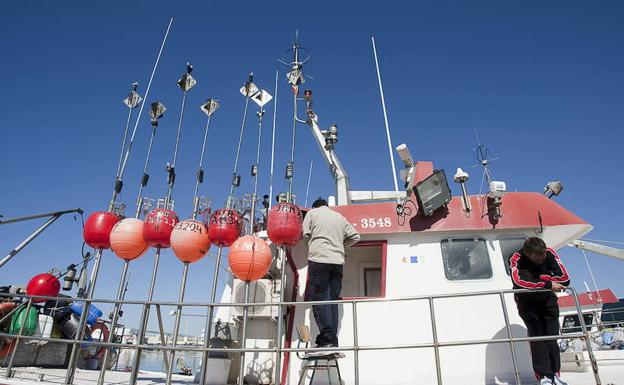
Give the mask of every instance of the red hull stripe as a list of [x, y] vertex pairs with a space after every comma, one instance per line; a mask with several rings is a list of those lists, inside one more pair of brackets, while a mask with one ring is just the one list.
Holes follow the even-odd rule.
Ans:
[[535, 282], [526, 281], [521, 279], [517, 266], [518, 261], [520, 257], [520, 253], [514, 253], [511, 259], [510, 264], [513, 282], [517, 285], [521, 287], [530, 289], [545, 288], [546, 285], [545, 282], [533, 283]]

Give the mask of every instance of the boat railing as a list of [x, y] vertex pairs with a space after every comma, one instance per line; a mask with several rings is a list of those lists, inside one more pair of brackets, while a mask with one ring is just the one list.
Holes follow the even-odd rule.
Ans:
[[[13, 363], [20, 340], [34, 340], [70, 344], [75, 348], [79, 346], [101, 346], [107, 348], [143, 350], [147, 349], [161, 351], [165, 354], [172, 351], [203, 353], [205, 357], [210, 352], [241, 353], [276, 353], [279, 361], [283, 353], [337, 351], [352, 352], [354, 360], [354, 384], [360, 385], [359, 353], [365, 351], [430, 348], [434, 349], [437, 385], [443, 384], [440, 360], [440, 349], [446, 347], [495, 344], [509, 344], [516, 385], [521, 385], [521, 380], [515, 343], [567, 339], [578, 339], [584, 342], [591, 365], [596, 385], [601, 385], [597, 362], [593, 352], [590, 332], [586, 326], [576, 290], [569, 286], [566, 290], [573, 298], [581, 330], [563, 335], [524, 337], [513, 337], [507, 306], [506, 294], [513, 294], [533, 292], [538, 290], [501, 290], [457, 293], [389, 298], [361, 298], [321, 301], [261, 302], [241, 303], [191, 302], [119, 300], [36, 296], [37, 299], [84, 302], [84, 309], [93, 303], [103, 304], [144, 305], [144, 311], [154, 305], [159, 315], [161, 307], [179, 307], [204, 308], [241, 307], [245, 308], [271, 306], [297, 307], [334, 304], [350, 305], [352, 309], [353, 345], [325, 348], [302, 348], [284, 347], [281, 342], [270, 348], [207, 347], [196, 345], [181, 345], [149, 344], [144, 343], [144, 331], [141, 331], [135, 344], [131, 345], [117, 342], [95, 341], [83, 340], [79, 329], [73, 339], [66, 339], [24, 335], [24, 322], [20, 328], [18, 334], [0, 333], [0, 337], [15, 340], [5, 372], [7, 378], [14, 375]], [[429, 307], [432, 341], [423, 343], [375, 345], [359, 345], [358, 318], [358, 305], [369, 303], [412, 302], [425, 301]], [[440, 341], [436, 324], [436, 300], [454, 298], [481, 297], [482, 296], [498, 296], [502, 308], [506, 331], [506, 338]], [[0, 298], [5, 297], [20, 297], [26, 299], [26, 310], [27, 314], [33, 303], [33, 297], [20, 294], [0, 294]], [[275, 374], [275, 384], [279, 385], [281, 379], [279, 373]], [[73, 383], [73, 375], [67, 376], [66, 383]], [[75, 371], [77, 364], [68, 368], [68, 373]], [[6, 315], [0, 322], [4, 322], [10, 315]]]

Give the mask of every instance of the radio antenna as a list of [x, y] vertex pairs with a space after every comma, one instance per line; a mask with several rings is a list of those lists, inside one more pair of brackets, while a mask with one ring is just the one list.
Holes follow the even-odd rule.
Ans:
[[394, 186], [396, 197], [397, 207], [400, 207], [402, 204], [399, 195], [397, 176], [395, 165], [394, 154], [392, 150], [393, 149], [390, 132], [383, 89], [377, 53], [375, 41], [374, 37], [371, 37], [372, 44], [376, 68], [382, 106], [386, 131], [387, 140], [388, 148], [391, 164]]

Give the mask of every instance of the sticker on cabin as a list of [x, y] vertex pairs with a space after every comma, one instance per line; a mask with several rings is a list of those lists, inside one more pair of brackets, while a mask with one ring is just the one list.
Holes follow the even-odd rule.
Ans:
[[411, 264], [415, 264], [419, 262], [419, 260], [418, 256], [410, 256], [410, 262]]

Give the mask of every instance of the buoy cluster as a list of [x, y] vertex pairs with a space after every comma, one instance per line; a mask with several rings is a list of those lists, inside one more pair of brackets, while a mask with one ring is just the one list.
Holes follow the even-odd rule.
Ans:
[[[262, 278], [270, 267], [272, 256], [270, 248], [266, 241], [256, 236], [241, 236], [243, 228], [243, 218], [237, 209], [218, 209], [211, 214], [207, 223], [192, 219], [180, 221], [177, 214], [171, 210], [157, 208], [147, 214], [144, 221], [137, 218], [122, 218], [110, 212], [93, 212], [85, 222], [83, 234], [85, 243], [96, 249], [111, 249], [115, 255], [124, 260], [131, 261], [144, 255], [150, 247], [159, 248], [170, 248], [179, 260], [185, 263], [193, 263], [204, 257], [213, 243], [216, 247], [230, 247], [228, 261], [233, 274], [242, 281], [252, 281]], [[293, 247], [302, 237], [302, 212], [297, 205], [290, 203], [280, 203], [272, 208], [268, 214], [267, 227], [268, 236], [272, 243], [282, 247]]]

